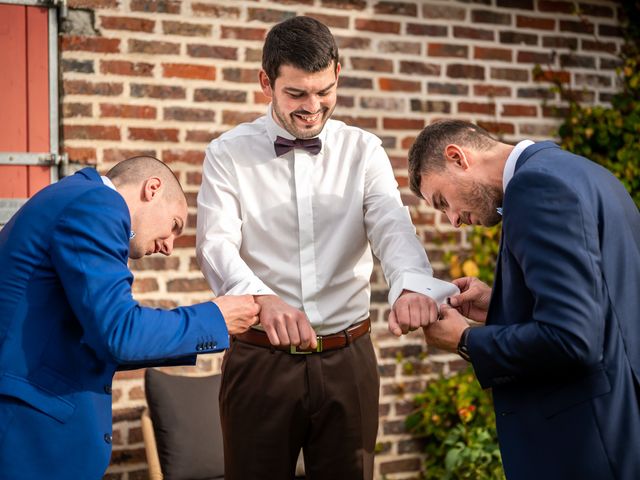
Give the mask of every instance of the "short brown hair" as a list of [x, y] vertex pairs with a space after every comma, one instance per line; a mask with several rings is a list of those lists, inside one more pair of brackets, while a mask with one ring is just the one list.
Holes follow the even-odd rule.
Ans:
[[422, 175], [441, 172], [446, 166], [444, 151], [447, 145], [454, 143], [462, 146], [471, 147], [478, 150], [486, 150], [495, 145], [496, 141], [486, 130], [470, 122], [459, 120], [442, 120], [425, 127], [416, 139], [409, 152], [408, 164], [410, 189], [418, 198], [423, 198], [420, 189]]

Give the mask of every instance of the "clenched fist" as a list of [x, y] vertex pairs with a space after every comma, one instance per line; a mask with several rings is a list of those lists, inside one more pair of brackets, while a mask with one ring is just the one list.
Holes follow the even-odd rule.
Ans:
[[238, 335], [248, 330], [251, 326], [256, 324], [259, 318], [260, 306], [254, 300], [252, 295], [229, 295], [218, 297], [213, 301], [219, 308], [224, 318], [228, 331], [230, 335]]

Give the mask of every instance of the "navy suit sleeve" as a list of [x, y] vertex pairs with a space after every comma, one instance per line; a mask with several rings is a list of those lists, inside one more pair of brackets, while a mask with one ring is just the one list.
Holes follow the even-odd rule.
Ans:
[[[587, 201], [560, 179], [542, 171], [525, 171], [514, 176], [505, 195], [504, 223], [503, 227], [504, 245], [518, 264], [525, 286], [534, 301], [531, 316], [528, 321], [506, 325], [491, 325], [471, 330], [468, 343], [475, 371], [482, 385], [488, 387], [524, 378], [539, 377], [590, 366], [599, 362], [602, 356], [604, 331], [603, 292], [597, 229], [593, 215], [589, 214]], [[506, 285], [511, 280], [502, 278], [504, 290], [513, 291], [513, 285]], [[504, 303], [519, 302], [519, 297], [501, 299]]]
[[228, 348], [228, 334], [225, 322], [217, 306], [211, 302], [168, 310], [141, 307], [132, 297], [131, 288], [133, 277], [127, 265], [128, 253], [129, 214], [122, 198], [115, 192], [106, 188], [95, 188], [76, 199], [65, 209], [52, 233], [52, 262], [60, 278], [72, 309], [83, 328], [83, 339], [103, 360], [121, 364], [141, 363], [150, 364], [163, 360]]

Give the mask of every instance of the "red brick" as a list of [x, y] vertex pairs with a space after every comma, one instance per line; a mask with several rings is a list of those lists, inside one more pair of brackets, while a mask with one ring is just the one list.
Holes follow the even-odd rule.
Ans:
[[200, 186], [202, 182], [202, 173], [200, 172], [187, 172], [186, 177], [186, 183], [189, 185]]
[[517, 17], [516, 26], [519, 28], [528, 28], [544, 30], [554, 30], [555, 26], [556, 20], [552, 18], [531, 17], [527, 16], [519, 15]]
[[117, 0], [69, 0], [68, 5], [69, 8], [78, 9], [82, 8], [87, 9], [97, 10], [104, 9], [117, 9], [119, 1]]
[[[144, 464], [146, 461], [146, 454], [144, 448], [137, 448], [133, 449], [132, 448], [124, 450], [113, 450], [110, 461], [112, 465]], [[139, 408], [134, 415], [133, 413], [128, 420], [139, 420], [141, 413]], [[114, 411], [114, 423], [115, 421], [116, 415]]]
[[495, 103], [486, 103], [464, 102], [458, 102], [458, 113], [471, 113], [493, 115], [495, 114]]
[[425, 124], [423, 119], [392, 118], [383, 118], [383, 129], [402, 130], [418, 130], [424, 128]]
[[332, 118], [343, 122], [348, 125], [358, 127], [364, 129], [377, 129], [377, 118], [373, 117], [345, 116], [346, 115], [334, 115]]
[[222, 102], [245, 103], [247, 99], [247, 92], [236, 90], [215, 89], [207, 88], [199, 88], [194, 90], [194, 102]]
[[65, 140], [79, 139], [82, 140], [92, 139], [99, 140], [120, 140], [120, 128], [113, 126], [91, 125], [64, 125], [63, 130], [63, 135]]
[[231, 60], [238, 60], [238, 49], [234, 47], [217, 46], [200, 44], [191, 44], [187, 46], [187, 54], [192, 57], [201, 58], [217, 58]]
[[330, 28], [349, 28], [349, 18], [345, 16], [332, 15], [322, 14], [314, 12], [306, 12], [305, 15], [314, 18], [324, 24]]
[[178, 130], [169, 128], [161, 129], [129, 127], [129, 134], [128, 138], [131, 140], [153, 141], [162, 142], [178, 142]]
[[444, 5], [435, 5], [430, 3], [428, 4], [424, 4], [422, 8], [423, 17], [435, 19], [456, 20], [466, 20], [466, 8]]
[[483, 23], [505, 25], [511, 25], [511, 15], [507, 13], [503, 13], [491, 10], [473, 10], [471, 13], [471, 19], [472, 23]]
[[523, 51], [519, 51], [517, 57], [517, 63], [549, 64], [553, 63], [553, 57], [552, 53], [548, 52], [539, 52]]
[[508, 49], [482, 47], [476, 46], [474, 49], [474, 58], [484, 60], [495, 60], [511, 62], [512, 60], [512, 50]]
[[597, 5], [586, 3], [579, 3], [579, 8], [582, 14], [591, 16], [604, 17], [614, 17], [614, 11], [611, 7], [602, 5]]
[[223, 25], [221, 28], [221, 38], [225, 39], [248, 40], [260, 41], [263, 40], [267, 33], [267, 29], [263, 28], [230, 27], [229, 27]]
[[560, 32], [570, 32], [586, 34], [594, 34], [594, 25], [586, 20], [579, 21], [567, 20], [560, 20]]
[[378, 33], [392, 33], [396, 34], [400, 33], [400, 23], [396, 22], [379, 20], [361, 19], [356, 19], [355, 26], [357, 30], [377, 32]]
[[493, 41], [495, 36], [493, 31], [489, 30], [468, 27], [460, 26], [454, 26], [453, 31], [454, 37], [459, 38], [463, 38], [472, 39]]
[[174, 21], [163, 21], [162, 23], [163, 33], [171, 35], [191, 36], [206, 37], [211, 36], [212, 29], [211, 25], [197, 24]]
[[345, 75], [341, 75], [339, 81], [339, 86], [342, 88], [350, 88], [369, 89], [373, 89], [373, 83], [372, 78], [368, 78], [352, 77]]
[[181, 0], [131, 0], [130, 7], [132, 11], [136, 11], [160, 13], [165, 13], [176, 14], [180, 13], [181, 5]]
[[73, 147], [67, 146], [65, 144], [64, 151], [68, 156], [70, 161], [77, 162], [84, 164], [90, 164], [95, 165], [97, 162], [96, 148]]
[[69, 72], [90, 73], [94, 73], [94, 64], [93, 60], [64, 59], [62, 59], [60, 64], [62, 72]]
[[577, 49], [578, 45], [578, 42], [576, 38], [564, 37], [556, 37], [546, 36], [542, 38], [543, 42], [543, 47], [548, 48], [565, 48], [573, 50]]
[[411, 99], [411, 111], [418, 111], [428, 113], [435, 113], [446, 114], [451, 113], [451, 103], [447, 101], [431, 100], [427, 100]]
[[243, 83], [257, 83], [258, 79], [259, 69], [230, 68], [224, 68], [222, 72], [223, 79], [227, 81]]
[[378, 81], [380, 90], [387, 91], [421, 92], [421, 82], [402, 80], [390, 78], [379, 78]]
[[588, 50], [604, 52], [614, 54], [619, 50], [616, 44], [612, 42], [606, 42], [594, 40], [582, 39], [581, 42], [581, 46], [582, 50]]
[[279, 10], [267, 8], [248, 8], [248, 21], [256, 21], [268, 23], [279, 23], [292, 17], [296, 16], [295, 12]]
[[500, 122], [482, 121], [478, 121], [477, 124], [489, 132], [497, 135], [510, 134], [515, 134], [515, 127], [512, 123]]
[[322, 7], [341, 9], [352, 10], [362, 10], [366, 8], [366, 0], [322, 0]]
[[541, 70], [534, 73], [533, 80], [536, 81], [540, 81], [553, 82], [558, 81], [562, 83], [570, 83], [570, 72], [565, 71]]
[[473, 90], [475, 96], [503, 97], [511, 97], [511, 88], [506, 86], [488, 85], [474, 85]]
[[500, 43], [507, 44], [512, 44], [516, 45], [520, 44], [529, 45], [538, 45], [538, 36], [535, 34], [523, 33], [519, 31], [500, 31], [499, 34], [499, 39]]
[[177, 238], [174, 242], [174, 248], [195, 248], [196, 240], [196, 239], [195, 235], [181, 235], [181, 236]]
[[129, 266], [132, 270], [137, 271], [153, 270], [157, 271], [168, 270], [178, 270], [180, 263], [180, 259], [176, 257], [152, 256], [145, 256], [144, 258], [129, 261]]
[[216, 76], [216, 68], [212, 66], [187, 64], [162, 63], [163, 71], [163, 76], [168, 78], [175, 77], [179, 78], [196, 79], [215, 80]]
[[376, 72], [393, 72], [393, 64], [392, 60], [375, 58], [351, 57], [352, 67], [355, 70], [362, 70]]
[[197, 16], [206, 16], [225, 19], [238, 19], [240, 16], [240, 9], [236, 7], [232, 7], [219, 5], [213, 5], [206, 3], [192, 3], [191, 6], [192, 12]]
[[157, 280], [153, 278], [144, 278], [136, 277], [132, 285], [132, 291], [134, 294], [139, 293], [145, 293], [150, 292], [157, 291], [159, 287]]
[[194, 122], [213, 122], [215, 119], [215, 112], [212, 110], [195, 108], [185, 107], [164, 107], [164, 120], [172, 120]]
[[106, 104], [102, 103], [100, 106], [100, 117], [107, 117], [131, 118], [152, 119], [156, 119], [156, 108], [151, 106], [141, 105]]
[[533, 117], [537, 116], [537, 107], [532, 105], [525, 105], [505, 104], [502, 111], [501, 116]]
[[340, 50], [347, 49], [369, 49], [372, 41], [368, 38], [360, 37], [347, 37], [336, 35], [335, 38], [337, 44]]
[[[265, 95], [262, 91], [255, 91], [253, 95], [253, 103], [260, 104], [266, 104], [270, 103], [271, 99]], [[342, 98], [339, 95], [338, 99]]]
[[188, 130], [186, 133], [186, 141], [189, 142], [203, 143], [208, 144], [212, 140], [220, 136], [221, 132], [215, 132], [200, 130]]
[[138, 156], [151, 156], [155, 157], [156, 151], [152, 149], [125, 149], [111, 148], [109, 149], [105, 149], [103, 153], [103, 159], [105, 163], [116, 163], [126, 159]]
[[491, 78], [494, 79], [527, 82], [529, 79], [529, 72], [528, 70], [509, 68], [491, 68]]
[[191, 164], [196, 165], [202, 165], [204, 157], [204, 150], [188, 150], [172, 149], [162, 150], [162, 160], [166, 163], [175, 163], [179, 162]]
[[144, 97], [164, 99], [186, 99], [186, 90], [182, 87], [179, 86], [163, 85], [135, 84], [131, 84], [130, 88], [131, 96], [134, 97]]
[[416, 35], [432, 37], [442, 37], [447, 36], [448, 29], [447, 26], [441, 25], [433, 25], [421, 24], [409, 23], [406, 27], [406, 33], [410, 35]]
[[226, 125], [237, 125], [242, 123], [251, 122], [264, 114], [264, 112], [242, 112], [236, 111], [224, 110], [222, 113], [222, 123]]
[[436, 76], [440, 76], [441, 68], [440, 64], [411, 61], [400, 61], [400, 71], [401, 73], [425, 75]]
[[133, 62], [117, 60], [111, 60], [107, 61], [103, 60], [100, 63], [100, 71], [104, 74], [109, 74], [131, 76], [144, 76], [148, 77], [153, 75], [153, 71], [154, 65], [149, 63], [139, 62]]
[[468, 85], [461, 84], [447, 83], [429, 82], [427, 86], [429, 94], [454, 95], [460, 95], [464, 96], [468, 95], [469, 89]]
[[477, 65], [453, 64], [447, 66], [447, 76], [451, 78], [458, 78], [473, 79], [484, 80], [485, 76], [485, 71], [484, 67]]
[[63, 103], [63, 118], [84, 117], [92, 117], [92, 105], [83, 103]]
[[468, 58], [468, 47], [465, 45], [445, 44], [437, 43], [430, 43], [428, 46], [427, 52], [429, 56], [438, 57], [447, 57]]
[[155, 25], [155, 21], [151, 20], [133, 17], [102, 16], [101, 15], [100, 20], [101, 27], [104, 29], [121, 30], [125, 30], [139, 32], [153, 32]]
[[129, 39], [128, 44], [128, 51], [131, 53], [158, 54], [180, 54], [180, 45], [176, 43], [155, 41], [157, 40], [148, 41], [133, 39]]
[[550, 0], [538, 0], [538, 10], [543, 12], [566, 13], [575, 13], [575, 6], [574, 2], [570, 2], [565, 0], [560, 1]]
[[394, 41], [382, 41], [378, 43], [378, 48], [380, 52], [385, 53], [397, 53], [410, 54], [421, 55], [421, 44], [416, 42]]
[[530, 10], [534, 10], [534, 0], [497, 0], [497, 8], [513, 8]]
[[61, 50], [66, 51], [86, 51], [98, 53], [118, 53], [120, 50], [120, 39], [114, 38], [94, 37], [71, 35], [63, 35], [61, 38]]
[[416, 5], [412, 3], [402, 2], [381, 1], [374, 5], [374, 12], [377, 14], [400, 15], [416, 18], [418, 13]]

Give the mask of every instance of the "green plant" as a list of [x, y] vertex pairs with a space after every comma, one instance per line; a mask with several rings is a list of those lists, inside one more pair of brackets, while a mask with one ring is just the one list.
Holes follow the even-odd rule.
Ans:
[[485, 227], [475, 226], [471, 228], [468, 234], [468, 239], [472, 249], [469, 252], [458, 254], [449, 253], [445, 255], [445, 259], [449, 264], [450, 269], [449, 272], [452, 278], [458, 278], [464, 276], [472, 276], [477, 277], [489, 285], [493, 285], [495, 265], [498, 253], [501, 228], [500, 224], [492, 227]]
[[[640, 28], [637, 23], [640, 12], [640, 2], [624, 2], [625, 15], [628, 20], [624, 28], [625, 42], [618, 55], [621, 66], [617, 68], [621, 89], [611, 98], [609, 106], [580, 104], [582, 94], [567, 87], [560, 76], [546, 75], [552, 84], [552, 91], [559, 93], [561, 100], [569, 105], [558, 131], [562, 146], [572, 152], [586, 157], [602, 165], [616, 175], [627, 189], [640, 209]], [[542, 71], [539, 66], [535, 70], [538, 74]]]
[[504, 479], [495, 425], [495, 418], [490, 393], [482, 389], [476, 379], [471, 368], [449, 377], [445, 377], [429, 382], [425, 390], [414, 398], [417, 409], [407, 417], [406, 424], [409, 431], [424, 440], [426, 456], [423, 475], [424, 479], [453, 480], [463, 479], [486, 480], [497, 480]]

